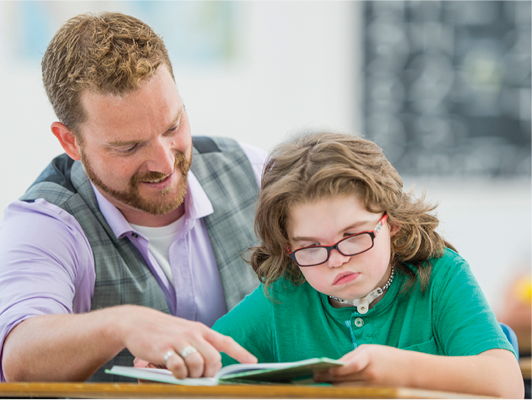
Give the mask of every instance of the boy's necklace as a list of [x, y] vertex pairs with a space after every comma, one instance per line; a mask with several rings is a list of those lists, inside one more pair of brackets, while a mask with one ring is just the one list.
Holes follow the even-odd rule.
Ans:
[[366, 314], [369, 309], [369, 305], [377, 298], [382, 295], [385, 290], [390, 286], [393, 280], [394, 276], [394, 268], [392, 265], [390, 277], [387, 282], [383, 288], [378, 287], [364, 297], [359, 299], [347, 300], [342, 299], [329, 295], [328, 297], [335, 300], [345, 304], [349, 304], [353, 306], [357, 307], [357, 311], [361, 314]]

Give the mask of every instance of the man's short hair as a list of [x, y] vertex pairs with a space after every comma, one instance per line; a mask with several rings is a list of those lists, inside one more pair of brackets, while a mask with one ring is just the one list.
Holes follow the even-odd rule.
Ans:
[[121, 95], [137, 89], [143, 81], [150, 78], [161, 64], [165, 64], [175, 81], [172, 66], [163, 40], [147, 25], [138, 19], [119, 13], [105, 12], [97, 15], [88, 13], [79, 15], [68, 20], [56, 33], [45, 52], [42, 62], [42, 76], [45, 89], [58, 119], [80, 138], [79, 127], [87, 118], [81, 103], [81, 92], [86, 89], [99, 93]]

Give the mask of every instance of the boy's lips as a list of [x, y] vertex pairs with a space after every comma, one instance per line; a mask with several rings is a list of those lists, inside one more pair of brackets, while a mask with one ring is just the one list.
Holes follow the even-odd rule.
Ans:
[[333, 285], [343, 285], [353, 281], [354, 280], [361, 274], [349, 271], [345, 271], [340, 273], [334, 278]]

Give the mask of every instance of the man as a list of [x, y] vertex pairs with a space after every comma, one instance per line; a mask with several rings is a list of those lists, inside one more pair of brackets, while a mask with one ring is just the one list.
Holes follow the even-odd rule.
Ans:
[[147, 25], [137, 19], [118, 13], [82, 15], [72, 18], [55, 34], [42, 60], [43, 82], [58, 119], [50, 128], [67, 154], [55, 158], [21, 199], [10, 204], [0, 225], [0, 381], [65, 381], [122, 379], [103, 373], [112, 364], [132, 365], [134, 356], [170, 369], [177, 378], [211, 376], [221, 367], [220, 350], [245, 363], [256, 359], [232, 340], [209, 329], [211, 325], [258, 285], [258, 281], [241, 256], [254, 243], [253, 220], [259, 175], [265, 158], [262, 152], [229, 139], [200, 137], [192, 138], [185, 108], [176, 87], [172, 67], [163, 42]]

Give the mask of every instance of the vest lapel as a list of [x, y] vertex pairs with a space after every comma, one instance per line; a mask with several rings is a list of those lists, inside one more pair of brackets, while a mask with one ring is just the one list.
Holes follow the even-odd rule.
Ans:
[[205, 222], [218, 267], [225, 296], [227, 309], [230, 310], [259, 285], [259, 281], [251, 266], [244, 262], [242, 258], [249, 248], [257, 244], [257, 240], [253, 228], [253, 223], [258, 193], [258, 186], [251, 166], [245, 154], [236, 141], [222, 138], [213, 138], [222, 152], [215, 152], [202, 155], [195, 151], [193, 158], [192, 169], [205, 191], [213, 206], [214, 212], [205, 218]]

